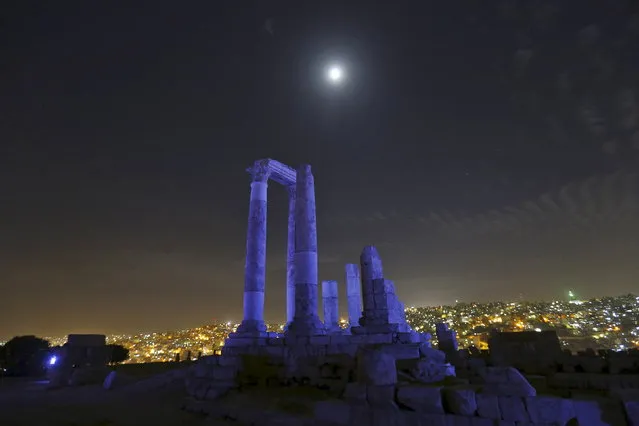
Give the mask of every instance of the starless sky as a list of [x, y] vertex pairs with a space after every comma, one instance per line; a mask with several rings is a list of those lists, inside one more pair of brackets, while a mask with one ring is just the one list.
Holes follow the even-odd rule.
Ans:
[[[183, 328], [217, 320], [241, 320], [244, 258], [250, 178], [244, 170], [256, 159], [270, 157], [291, 165], [311, 163], [316, 181], [320, 279], [337, 279], [343, 287], [344, 263], [357, 262], [363, 245], [377, 244], [386, 270], [406, 305], [433, 305], [463, 301], [558, 298], [572, 288], [581, 298], [637, 291], [639, 280], [639, 59], [639, 18], [635, 2], [422, 1], [347, 1], [215, 1], [13, 2], [4, 6], [0, 38], [0, 339], [19, 334], [65, 334], [71, 332], [127, 332]], [[282, 321], [285, 314], [286, 192], [274, 182], [269, 187], [267, 321]], [[323, 77], [324, 67], [336, 60], [344, 65], [348, 80], [340, 87], [331, 87]]]

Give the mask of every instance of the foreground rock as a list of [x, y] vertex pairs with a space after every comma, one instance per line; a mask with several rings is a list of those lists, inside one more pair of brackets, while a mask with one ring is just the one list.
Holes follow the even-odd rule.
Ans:
[[117, 389], [135, 382], [134, 378], [123, 373], [116, 371], [111, 371], [104, 380], [102, 385], [105, 390], [110, 390]]
[[471, 378], [471, 383], [477, 384], [481, 385], [484, 392], [499, 395], [511, 395], [523, 397], [536, 396], [536, 390], [519, 371], [512, 367], [485, 367], [477, 369], [475, 377]]

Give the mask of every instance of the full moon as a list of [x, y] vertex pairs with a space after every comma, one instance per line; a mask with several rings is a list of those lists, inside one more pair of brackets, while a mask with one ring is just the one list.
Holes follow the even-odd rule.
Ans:
[[343, 79], [344, 77], [344, 73], [343, 69], [339, 66], [338, 65], [334, 65], [329, 67], [327, 71], [327, 75], [328, 79], [331, 83], [336, 84], [340, 83]]

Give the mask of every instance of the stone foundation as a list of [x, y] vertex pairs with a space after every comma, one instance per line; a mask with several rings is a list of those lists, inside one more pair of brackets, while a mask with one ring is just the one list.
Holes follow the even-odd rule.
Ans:
[[[508, 394], [508, 387], [496, 388], [486, 385], [456, 384], [445, 382], [426, 384], [403, 381], [389, 364], [397, 361], [398, 354], [391, 348], [411, 345], [389, 345], [360, 347], [355, 356], [345, 354], [327, 355], [329, 345], [317, 345], [303, 344], [294, 348], [287, 347], [285, 339], [275, 339], [279, 342], [260, 346], [244, 346], [242, 351], [268, 352], [267, 356], [229, 355], [202, 358], [193, 368], [187, 379], [187, 390], [191, 397], [185, 403], [186, 409], [241, 421], [249, 416], [253, 425], [274, 424], [274, 416], [287, 419], [287, 424], [326, 425], [435, 425], [442, 426], [455, 425], [472, 426], [577, 425], [618, 426], [633, 425], [638, 404], [633, 395], [625, 394], [616, 399], [596, 400], [573, 400], [550, 396], [519, 396]], [[313, 403], [314, 412], [311, 418], [303, 416], [297, 418], [290, 413], [259, 412], [257, 407], [242, 405], [243, 413], [236, 412], [237, 407], [226, 405], [221, 397], [234, 388], [247, 386], [273, 390], [282, 386], [317, 387], [328, 390], [328, 399]], [[495, 368], [486, 379], [513, 383], [512, 370]], [[305, 356], [298, 352], [301, 346], [305, 348]], [[406, 351], [405, 356], [414, 356], [415, 352]], [[296, 375], [299, 380], [288, 380]], [[286, 358], [283, 353], [288, 353], [292, 357]]]
[[[473, 389], [400, 385], [394, 389], [379, 387], [358, 388], [356, 392], [349, 390], [349, 398], [323, 401], [315, 404], [315, 416], [316, 424], [329, 425], [381, 425], [385, 424], [413, 426], [423, 425], [444, 426], [520, 426], [582, 425], [613, 426], [633, 425], [632, 421], [628, 422], [626, 418], [632, 414], [627, 407], [621, 404], [605, 412], [597, 401], [571, 400], [548, 396], [524, 397], [515, 397], [491, 395]], [[386, 407], [380, 407], [376, 398], [381, 394], [387, 394]]]

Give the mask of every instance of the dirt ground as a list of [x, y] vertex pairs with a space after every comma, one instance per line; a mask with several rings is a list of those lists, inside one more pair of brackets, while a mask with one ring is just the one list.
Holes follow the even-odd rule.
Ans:
[[150, 392], [130, 391], [125, 388], [108, 391], [98, 385], [64, 388], [53, 390], [46, 390], [46, 382], [22, 379], [3, 379], [0, 383], [0, 425], [5, 426], [130, 426], [150, 425], [159, 426], [201, 426], [223, 425], [227, 423], [220, 421], [213, 421], [203, 416], [186, 412], [181, 409], [182, 401], [185, 394], [181, 382], [163, 389]]

